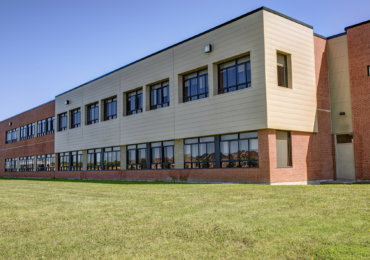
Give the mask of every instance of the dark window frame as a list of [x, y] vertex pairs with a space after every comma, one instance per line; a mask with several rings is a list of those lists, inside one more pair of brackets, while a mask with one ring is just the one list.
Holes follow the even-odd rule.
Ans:
[[37, 137], [44, 136], [44, 135], [53, 134], [55, 130], [55, 116], [47, 118], [46, 119], [40, 120], [37, 123]]
[[[182, 76], [183, 82], [183, 100], [184, 104], [186, 102], [207, 98], [209, 94], [208, 79], [208, 72], [207, 68], [200, 70], [190, 73], [185, 74]], [[192, 83], [191, 85], [192, 80], [196, 80], [196, 90], [197, 88], [196, 94], [192, 94]], [[205, 85], [204, 89], [204, 93], [200, 92], [200, 83], [199, 85], [201, 79], [204, 79]], [[194, 74], [196, 74], [195, 76], [191, 77], [190, 76]], [[188, 87], [185, 86], [188, 85]]]
[[16, 172], [18, 171], [17, 166], [17, 164], [18, 158], [6, 158], [5, 161], [5, 172]]
[[89, 149], [87, 152], [87, 170], [91, 171], [92, 170], [102, 170], [102, 163], [103, 159], [102, 158], [103, 153], [103, 149], [99, 148], [97, 149]]
[[[150, 158], [148, 158], [148, 144], [136, 144], [134, 145], [129, 145], [126, 147], [127, 165], [127, 169], [130, 170], [137, 170], [148, 169], [148, 161], [150, 161]], [[145, 157], [145, 161], [140, 161], [140, 156], [139, 156], [141, 151], [144, 151]], [[132, 151], [135, 155], [135, 163], [131, 163], [131, 159], [130, 157]]]
[[[214, 136], [210, 136], [206, 137], [200, 137], [194, 138], [184, 139], [184, 168], [189, 169], [215, 168], [216, 168], [216, 137]], [[206, 156], [207, 160], [202, 160], [200, 153], [200, 146], [205, 145]], [[189, 147], [190, 153], [190, 161], [186, 160], [186, 151], [187, 147]], [[211, 156], [212, 153], [209, 153], [209, 145], [213, 145], [213, 160], [208, 160], [212, 157]], [[193, 147], [196, 147], [197, 151], [197, 155], [195, 159], [196, 160], [193, 160], [194, 156], [193, 155]], [[211, 141], [206, 141], [207, 138], [213, 138], [213, 140]]]
[[71, 129], [80, 127], [81, 125], [81, 109], [79, 108], [77, 108], [70, 111], [70, 127]]
[[94, 124], [99, 122], [99, 102], [93, 102], [95, 103], [88, 104], [86, 107], [86, 119], [87, 117], [86, 124], [89, 125]]
[[[150, 110], [154, 110], [156, 109], [170, 106], [170, 87], [169, 80], [167, 80], [154, 84], [150, 85], [150, 89], [149, 87], [150, 93]], [[164, 89], [167, 89], [167, 95], [168, 99], [169, 100], [165, 101]], [[153, 96], [154, 92], [157, 99], [155, 100], [156, 104], [153, 104]]]
[[[280, 52], [277, 52], [277, 82], [279, 87], [282, 87], [289, 88], [289, 68], [288, 59], [288, 55]], [[284, 61], [284, 64], [279, 63], [279, 55], [283, 57]], [[281, 77], [282, 74], [284, 77], [283, 79], [279, 78]], [[281, 75], [279, 70], [283, 70]], [[280, 83], [281, 82], [283, 83]]]
[[31, 123], [20, 127], [20, 140], [25, 140], [30, 139], [35, 137], [35, 128], [36, 124], [35, 123]]
[[58, 153], [58, 170], [61, 171], [69, 171], [70, 169], [71, 162], [70, 161], [70, 153], [68, 152]]
[[112, 120], [117, 118], [117, 96], [109, 98], [103, 100], [104, 110], [104, 121]]
[[[170, 140], [169, 141], [165, 141], [155, 142], [150, 143], [150, 169], [173, 169], [175, 166], [175, 158], [174, 141]], [[173, 160], [173, 162], [166, 162], [165, 159], [166, 148], [172, 148]], [[153, 162], [153, 150], [159, 148], [160, 150], [161, 161], [159, 162]], [[156, 145], [159, 144], [161, 145], [155, 146], [152, 145]]]
[[[250, 57], [249, 55], [245, 55], [241, 57], [228, 60], [219, 64], [218, 65], [218, 93], [221, 94], [235, 91], [248, 88], [252, 86], [251, 77], [251, 66]], [[231, 85], [229, 85], [228, 77], [228, 72], [232, 70], [233, 68], [235, 71], [235, 84]], [[245, 75], [244, 82], [239, 82], [238, 70], [240, 66], [244, 66], [244, 73]], [[224, 81], [224, 77], [223, 72], [226, 71], [226, 79], [227, 85], [225, 88], [223, 85]], [[225, 68], [220, 68], [224, 65], [228, 63], [231, 63], [234, 62], [234, 65], [231, 65]], [[243, 60], [244, 59], [248, 59], [245, 61], [243, 61], [239, 63], [239, 60]]]
[[18, 128], [16, 128], [6, 131], [5, 142], [6, 144], [11, 143], [17, 142], [18, 140]]
[[[138, 89], [126, 93], [126, 115], [129, 115], [141, 113], [143, 112], [143, 91], [142, 89]], [[131, 99], [133, 96], [135, 104], [135, 109], [131, 109], [132, 100]]]
[[[114, 147], [107, 147], [103, 149], [103, 156], [102, 160], [103, 164], [102, 166], [102, 170], [106, 171], [111, 170], [120, 170], [121, 166], [120, 153], [120, 147], [118, 146]], [[113, 161], [113, 154], [116, 159], [117, 160]], [[111, 157], [111, 160], [109, 160], [109, 157]]]
[[70, 152], [70, 170], [73, 171], [81, 171], [83, 167], [83, 152], [81, 151], [74, 151]]
[[63, 131], [67, 130], [68, 124], [68, 114], [69, 113], [65, 112], [58, 115], [58, 131]]

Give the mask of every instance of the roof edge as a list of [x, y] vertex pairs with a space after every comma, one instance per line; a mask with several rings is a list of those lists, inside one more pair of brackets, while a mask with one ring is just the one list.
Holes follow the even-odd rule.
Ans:
[[55, 99], [51, 100], [47, 102], [41, 104], [26, 110], [17, 114], [7, 118], [1, 121], [0, 122], [1, 123], [2, 123], [13, 118], [18, 116], [22, 114], [30, 111], [40, 107], [48, 104], [52, 102], [55, 102]]
[[177, 46], [193, 39], [203, 35], [219, 28], [234, 22], [238, 20], [248, 16], [259, 11], [264, 10], [299, 24], [307, 27], [313, 30], [312, 26], [300, 21], [290, 17], [281, 13], [271, 9], [264, 6], [262, 6], [245, 14], [244, 14], [233, 19], [211, 28], [205, 31], [179, 42], [153, 53], [120, 67], [114, 70], [104, 74], [98, 77], [86, 82], [66, 91], [62, 92], [54, 97], [58, 97], [91, 83], [107, 76], [127, 67], [158, 54], [165, 51], [169, 49]]
[[341, 36], [346, 35], [346, 32], [342, 32], [342, 33], [337, 34], [327, 37], [328, 40], [334, 38]]
[[321, 38], [326, 40], [328, 38], [324, 36], [316, 33], [314, 33], [314, 36]]
[[345, 27], [345, 31], [347, 31], [347, 30], [352, 28], [355, 27], [362, 25], [363, 25], [370, 22], [370, 20], [366, 20], [368, 21], [365, 21], [352, 25]]

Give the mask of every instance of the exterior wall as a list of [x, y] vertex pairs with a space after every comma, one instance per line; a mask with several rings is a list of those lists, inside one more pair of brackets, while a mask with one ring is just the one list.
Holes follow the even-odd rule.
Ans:
[[[314, 54], [313, 31], [312, 29], [267, 11], [264, 11], [264, 39], [266, 75], [266, 88], [268, 128], [276, 129], [311, 132], [315, 131], [316, 96], [315, 79], [315, 63]], [[291, 80], [289, 88], [279, 87], [277, 84], [277, 51], [283, 52], [290, 55], [291, 71]]]
[[[37, 132], [35, 128], [35, 137], [27, 140], [19, 140], [16, 142], [7, 144], [5, 143], [6, 131], [31, 123], [35, 123], [40, 120], [54, 116], [55, 106], [55, 101], [50, 102], [0, 122], [0, 176], [18, 175], [24, 177], [29, 173], [20, 172], [16, 173], [12, 172], [11, 173], [5, 172], [5, 158], [14, 158], [47, 154], [54, 154], [54, 134], [45, 135], [37, 138]], [[32, 172], [29, 176], [42, 176], [47, 175], [50, 173]], [[9, 122], [11, 122], [12, 126], [9, 126]]]
[[350, 84], [350, 88], [352, 104], [352, 121], [354, 137], [353, 139], [354, 147], [356, 179], [369, 180], [370, 178], [370, 97], [370, 76], [367, 75], [367, 68], [370, 64], [370, 24], [368, 21], [367, 23], [350, 28], [347, 29], [348, 54], [349, 60]]
[[[85, 105], [117, 94], [117, 102], [118, 114], [116, 119], [87, 126], [83, 124], [78, 128], [56, 133], [55, 150], [59, 152], [137, 143], [177, 139], [190, 137], [260, 129], [264, 129], [267, 125], [264, 68], [263, 27], [263, 12], [259, 11], [241, 19], [200, 36], [126, 67], [91, 83], [56, 97], [56, 115], [77, 107], [82, 107], [82, 122], [84, 122], [85, 110]], [[252, 87], [231, 93], [217, 95], [217, 63], [236, 56], [250, 52], [252, 80]], [[149, 110], [149, 104], [145, 105], [145, 111], [139, 114], [127, 116], [123, 115], [124, 106], [123, 93], [141, 87], [145, 88], [143, 101], [149, 101], [149, 84], [165, 79], [169, 79], [170, 87], [170, 107], [153, 110]], [[181, 79], [178, 75], [202, 67], [208, 67], [209, 83], [209, 98], [183, 103], [180, 92], [182, 83]], [[203, 53], [203, 46], [209, 43], [213, 44], [213, 50], [210, 54]], [[70, 105], [63, 105], [66, 99], [71, 101]]]
[[[332, 117], [331, 115], [333, 134], [350, 134], [353, 132], [352, 127], [352, 118], [351, 99], [350, 90], [349, 69], [348, 58], [347, 35], [344, 35], [327, 40], [328, 48], [329, 79], [329, 83], [331, 95], [331, 103]], [[340, 112], [345, 112], [345, 115], [339, 115]]]

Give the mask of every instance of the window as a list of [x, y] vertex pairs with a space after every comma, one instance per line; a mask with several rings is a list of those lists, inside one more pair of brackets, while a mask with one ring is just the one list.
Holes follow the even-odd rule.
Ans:
[[242, 89], [249, 87], [251, 87], [251, 73], [250, 60], [249, 56], [245, 56], [234, 60], [223, 63], [218, 65], [219, 81], [219, 93], [224, 93]]
[[147, 167], [147, 145], [145, 144], [140, 144], [136, 145], [131, 145], [127, 146], [127, 169], [146, 169]]
[[19, 171], [25, 172], [34, 171], [35, 156], [29, 156], [27, 157], [20, 157], [19, 160], [19, 164], [20, 166]]
[[81, 112], [80, 108], [78, 108], [71, 111], [71, 128], [76, 128], [80, 127], [81, 119]]
[[104, 100], [104, 119], [105, 121], [117, 118], [117, 98], [115, 97], [113, 98], [112, 98]]
[[24, 140], [33, 138], [35, 134], [35, 123], [32, 123], [21, 127], [20, 130], [20, 140]]
[[18, 131], [17, 129], [13, 129], [6, 132], [6, 143], [12, 143], [17, 141], [18, 137]]
[[215, 137], [204, 137], [200, 138], [184, 139], [184, 156], [185, 168], [216, 168], [215, 161]]
[[112, 147], [108, 148], [105, 148], [104, 151], [104, 155], [103, 170], [115, 170], [120, 169], [120, 147]]
[[99, 106], [97, 102], [96, 103], [88, 105], [87, 108], [87, 125], [94, 124], [98, 122], [99, 120]]
[[336, 136], [337, 140], [337, 144], [344, 143], [352, 143], [353, 139], [353, 135], [349, 134], [340, 134], [342, 135], [338, 135]]
[[53, 154], [49, 154], [47, 155], [38, 155], [37, 158], [36, 162], [37, 166], [37, 171], [55, 171], [55, 155]]
[[51, 117], [46, 119], [38, 121], [37, 124], [37, 135], [38, 137], [41, 136], [54, 133], [55, 118], [53, 117]]
[[248, 133], [241, 133], [237, 134], [221, 135], [220, 140], [220, 148], [221, 166], [222, 168], [243, 167], [243, 168], [258, 167], [258, 137], [257, 132], [250, 132]]
[[101, 158], [102, 154], [102, 149], [90, 149], [89, 151], [88, 149], [87, 160], [87, 169], [90, 170], [101, 170], [102, 168]]
[[71, 170], [74, 171], [82, 170], [83, 164], [82, 160], [83, 152], [81, 151], [73, 151], [75, 152], [71, 152]]
[[16, 172], [17, 170], [17, 163], [18, 159], [16, 158], [11, 158], [9, 159], [5, 159], [5, 171], [8, 172]]
[[370, 65], [368, 65], [367, 68], [367, 73], [369, 77], [370, 75]]
[[286, 131], [276, 131], [276, 147], [277, 167], [282, 168], [287, 167], [291, 167], [292, 165], [292, 158], [291, 137], [291, 133]]
[[288, 59], [287, 55], [281, 54], [282, 53], [277, 53], [277, 72], [278, 86], [289, 88], [288, 81]]
[[165, 169], [174, 168], [174, 141], [164, 141], [166, 142], [161, 142], [151, 143], [151, 169]]
[[65, 152], [63, 153], [59, 153], [59, 171], [69, 171], [70, 169], [70, 157], [69, 152]]
[[201, 70], [203, 71], [199, 71], [189, 74], [183, 76], [183, 102], [186, 102], [199, 99], [208, 97], [208, 71], [206, 70]]
[[150, 108], [151, 110], [163, 107], [165, 107], [169, 106], [170, 102], [169, 91], [169, 83], [168, 81], [164, 81], [164, 82], [150, 86]]
[[66, 113], [59, 114], [58, 119], [59, 117], [58, 121], [59, 119], [59, 125], [58, 129], [59, 131], [63, 131], [67, 129], [67, 113], [65, 112]]
[[143, 108], [142, 99], [142, 90], [137, 90], [135, 91], [134, 91], [127, 93], [127, 115], [135, 114], [143, 112], [142, 111], [142, 106]]

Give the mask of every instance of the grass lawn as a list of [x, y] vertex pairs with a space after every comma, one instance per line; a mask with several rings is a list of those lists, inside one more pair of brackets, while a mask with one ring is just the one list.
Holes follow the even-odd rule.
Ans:
[[370, 259], [370, 216], [369, 212], [370, 196], [370, 185], [269, 186], [265, 185], [225, 184], [182, 184], [146, 183], [58, 181], [0, 179], [0, 259], [51, 258], [74, 259], [79, 258], [148, 259], [299, 259]]

